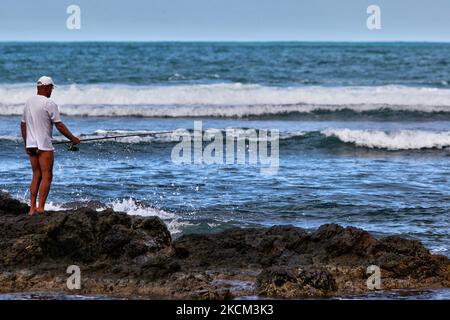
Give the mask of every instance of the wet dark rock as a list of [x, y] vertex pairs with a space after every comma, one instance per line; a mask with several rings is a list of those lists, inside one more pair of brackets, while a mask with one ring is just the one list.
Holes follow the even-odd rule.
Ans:
[[278, 226], [267, 229], [263, 228], [257, 229], [230, 229], [218, 234], [206, 235], [189, 235], [181, 237], [173, 244], [177, 257], [184, 260], [183, 264], [193, 268], [198, 267], [206, 267], [213, 264], [215, 267], [238, 268], [245, 267], [251, 265], [261, 267], [270, 266], [275, 264], [298, 263], [297, 259], [293, 259], [299, 249], [303, 247], [305, 241], [309, 238], [309, 234], [303, 229], [291, 227]]
[[257, 282], [259, 291], [258, 293], [263, 296], [282, 297], [322, 296], [327, 296], [331, 295], [339, 289], [334, 278], [330, 272], [324, 269], [319, 269], [312, 267], [303, 268], [303, 267], [296, 268], [280, 266], [265, 269], [258, 277]]
[[185, 235], [173, 241], [165, 224], [157, 217], [130, 216], [110, 209], [99, 211], [92, 208], [81, 208], [28, 217], [28, 206], [10, 198], [6, 193], [0, 193], [0, 292], [40, 291], [57, 292], [66, 290], [66, 270], [69, 265], [79, 265], [82, 271], [82, 289], [76, 294], [109, 294], [128, 297], [219, 299], [241, 296], [299, 297], [312, 296], [317, 297], [368, 292], [366, 268], [371, 265], [380, 266], [383, 289], [422, 288], [435, 288], [450, 287], [450, 263], [448, 257], [441, 255], [432, 255], [420, 242], [393, 236], [378, 240], [364, 230], [332, 224], [324, 225], [313, 232], [290, 226], [278, 226], [270, 228], [230, 229], [217, 234], [199, 235]]
[[30, 207], [26, 205], [17, 200], [12, 198], [6, 193], [2, 191], [0, 191], [0, 214], [3, 215], [9, 214], [10, 215], [18, 215], [26, 213], [28, 213]]
[[[147, 254], [157, 253], [162, 250], [170, 248], [171, 242], [170, 234], [165, 225], [159, 218], [153, 217], [147, 221], [139, 217], [132, 217], [125, 214], [106, 210], [98, 212], [88, 208], [80, 208], [80, 209], [57, 212], [51, 212], [47, 215], [35, 215], [31, 217], [25, 214], [17, 215], [0, 215], [1, 242], [0, 247], [0, 266], [32, 266], [49, 261], [79, 263], [87, 263], [98, 262], [102, 260], [128, 259]], [[19, 207], [16, 203], [1, 199], [2, 203], [6, 204], [1, 210], [9, 212]]]

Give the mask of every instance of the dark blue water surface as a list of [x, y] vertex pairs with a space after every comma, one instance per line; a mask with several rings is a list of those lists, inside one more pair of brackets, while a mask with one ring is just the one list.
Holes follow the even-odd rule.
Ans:
[[261, 84], [275, 86], [319, 85], [334, 86], [395, 84], [440, 87], [449, 87], [450, 77], [450, 44], [416, 43], [306, 43], [297, 42], [271, 43], [179, 43], [175, 42], [148, 43], [0, 43], [0, 83], [28, 83], [41, 74], [52, 74], [60, 84], [79, 84], [116, 83], [137, 85], [195, 83], [226, 83]]

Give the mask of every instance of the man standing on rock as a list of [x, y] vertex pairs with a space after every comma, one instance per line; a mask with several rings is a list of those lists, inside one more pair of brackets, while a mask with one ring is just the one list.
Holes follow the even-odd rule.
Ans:
[[[52, 143], [52, 136], [53, 124], [55, 124], [56, 128], [75, 145], [81, 141], [73, 135], [61, 121], [58, 106], [50, 98], [54, 87], [54, 83], [50, 77], [44, 76], [37, 81], [37, 95], [32, 97], [26, 102], [21, 123], [21, 130], [26, 152], [29, 156], [33, 173], [30, 189], [30, 209], [29, 216], [38, 213], [44, 213], [46, 200], [49, 193], [52, 179], [54, 156], [54, 149]], [[39, 204], [36, 208], [36, 201], [39, 194]]]

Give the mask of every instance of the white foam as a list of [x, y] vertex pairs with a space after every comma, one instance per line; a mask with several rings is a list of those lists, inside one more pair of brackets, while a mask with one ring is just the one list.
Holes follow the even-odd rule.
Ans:
[[[450, 89], [420, 88], [400, 86], [358, 87], [273, 87], [248, 84], [225, 84], [158, 86], [94, 85], [65, 85], [57, 87], [52, 97], [59, 105], [62, 113], [68, 115], [111, 116], [179, 117], [197, 116], [236, 117], [265, 115], [295, 112], [309, 112], [320, 109], [333, 111], [348, 108], [360, 112], [380, 109], [380, 107], [388, 107], [395, 110], [405, 110], [427, 112], [450, 112]], [[0, 85], [0, 115], [21, 115], [25, 100], [34, 94], [33, 85]]]
[[[173, 234], [177, 234], [182, 233], [183, 228], [192, 224], [186, 221], [180, 221], [180, 217], [175, 214], [159, 209], [141, 204], [130, 198], [123, 199], [115, 200], [102, 207], [97, 208], [96, 211], [101, 211], [110, 208], [117, 212], [124, 212], [130, 215], [137, 215], [146, 217], [151, 216], [157, 216], [165, 222], [170, 233]], [[45, 208], [47, 211], [65, 211], [71, 209], [63, 205], [52, 202], [47, 202]], [[28, 203], [24, 197], [19, 200], [24, 203]], [[5, 189], [4, 192], [8, 192]], [[82, 207], [81, 205], [76, 207]]]
[[303, 131], [294, 131], [290, 132], [284, 132], [280, 133], [280, 137], [279, 135], [280, 140], [285, 140], [297, 137], [300, 137], [305, 135], [309, 132]]
[[415, 130], [382, 131], [380, 130], [353, 130], [345, 128], [343, 129], [327, 129], [320, 132], [327, 136], [332, 136], [336, 137], [342, 141], [348, 143], [352, 143], [358, 146], [372, 148], [378, 148], [392, 150], [405, 150], [414, 149], [435, 148], [439, 149], [450, 146], [450, 131], [438, 132]]
[[[157, 216], [163, 220], [166, 224], [170, 233], [173, 234], [182, 233], [182, 228], [190, 224], [187, 222], [178, 220], [180, 217], [173, 213], [168, 212], [163, 210], [148, 206], [138, 203], [132, 198], [125, 199], [115, 200], [107, 204], [107, 206], [118, 212], [124, 212], [130, 215], [147, 216]], [[102, 210], [102, 208], [99, 208], [98, 211]]]
[[[145, 142], [173, 142], [171, 131], [167, 133], [160, 133], [153, 135], [128, 137], [116, 138], [109, 141], [113, 141], [121, 143], [133, 144]], [[88, 135], [81, 137], [84, 139], [112, 136], [128, 135], [139, 134], [151, 134], [156, 132], [150, 131], [141, 130], [137, 131], [117, 130], [112, 130], [108, 131], [104, 130], [96, 130], [93, 135]]]
[[436, 254], [441, 254], [446, 252], [449, 250], [445, 247], [435, 247], [437, 248], [433, 248], [431, 251], [431, 253]]
[[112, 208], [115, 211], [121, 212], [125, 212], [130, 215], [149, 216], [157, 216], [164, 220], [178, 218], [175, 214], [158, 209], [151, 207], [138, 203], [132, 198], [127, 198], [125, 199], [115, 200], [107, 204], [107, 206]]
[[[142, 204], [138, 202], [132, 198], [125, 198], [123, 199], [118, 199], [108, 203], [105, 206], [97, 208], [96, 211], [101, 211], [110, 208], [117, 212], [124, 212], [130, 215], [136, 215], [145, 217], [152, 216], [156, 216], [163, 220], [166, 224], [170, 233], [175, 234], [181, 233], [184, 226], [189, 225], [189, 223], [179, 220], [180, 217], [175, 214], [166, 211]], [[57, 211], [66, 210], [69, 208], [64, 208], [64, 206], [56, 204], [51, 202], [46, 205], [46, 209], [48, 210]]]
[[61, 211], [68, 210], [68, 208], [65, 208], [63, 205], [55, 203], [51, 201], [45, 204], [45, 209], [49, 211]]
[[4, 140], [16, 142], [21, 142], [22, 140], [22, 138], [18, 136], [6, 135], [0, 135], [0, 140]]

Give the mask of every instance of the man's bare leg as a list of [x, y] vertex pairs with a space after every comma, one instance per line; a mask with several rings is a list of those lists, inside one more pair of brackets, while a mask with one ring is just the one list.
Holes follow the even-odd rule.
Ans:
[[44, 213], [46, 200], [50, 190], [52, 179], [53, 166], [54, 156], [54, 151], [39, 151], [38, 156], [39, 164], [42, 176], [41, 184], [39, 190], [39, 204], [37, 210], [40, 213]]
[[37, 155], [30, 155], [30, 160], [32, 168], [33, 174], [32, 181], [30, 187], [30, 208], [29, 215], [33, 215], [36, 211], [36, 201], [41, 180], [42, 174], [41, 176], [41, 171]]

